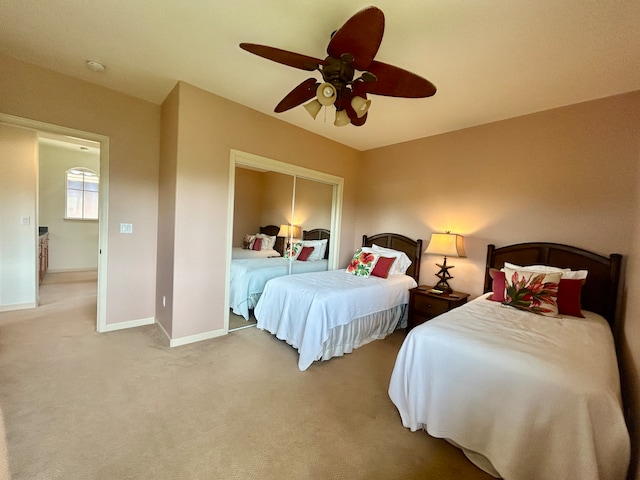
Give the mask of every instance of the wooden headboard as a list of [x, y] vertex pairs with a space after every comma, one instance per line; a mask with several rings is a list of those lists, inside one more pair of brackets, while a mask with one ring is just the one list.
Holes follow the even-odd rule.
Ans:
[[370, 247], [375, 244], [381, 247], [389, 248], [406, 253], [409, 258], [412, 262], [406, 273], [419, 282], [420, 265], [422, 252], [422, 239], [414, 240], [403, 235], [390, 233], [384, 233], [371, 236], [363, 235], [362, 246]]
[[[303, 231], [303, 240], [321, 240], [325, 239], [330, 240], [330, 231], [326, 229], [311, 229], [313, 230]], [[329, 246], [328, 244], [326, 249], [324, 259], [328, 259], [329, 253]]]
[[610, 324], [615, 334], [616, 312], [620, 283], [622, 255], [613, 253], [607, 257], [585, 250], [576, 247], [553, 243], [539, 242], [537, 243], [523, 243], [497, 248], [493, 245], [488, 245], [484, 287], [484, 293], [492, 291], [492, 282], [489, 272], [490, 268], [502, 269], [505, 261], [521, 266], [532, 265], [546, 265], [575, 270], [588, 270], [588, 276], [582, 290], [581, 299], [582, 308], [602, 315]]
[[274, 247], [275, 250], [282, 255], [284, 254], [284, 238], [277, 236], [279, 232], [280, 227], [276, 225], [268, 225], [261, 228], [259, 233], [271, 236], [276, 236], [276, 240]]

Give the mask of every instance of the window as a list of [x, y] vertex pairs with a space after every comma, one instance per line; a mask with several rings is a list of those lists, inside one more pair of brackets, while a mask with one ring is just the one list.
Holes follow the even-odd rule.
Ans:
[[98, 214], [99, 176], [94, 172], [88, 169], [79, 167], [70, 169], [66, 173], [66, 213], [65, 218], [70, 219], [75, 219], [98, 220]]

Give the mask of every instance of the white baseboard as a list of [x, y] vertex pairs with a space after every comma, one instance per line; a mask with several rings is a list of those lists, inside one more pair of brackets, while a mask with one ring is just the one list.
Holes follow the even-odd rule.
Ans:
[[156, 323], [167, 339], [170, 347], [175, 347], [206, 340], [217, 337], [225, 335], [227, 333], [224, 329], [212, 331], [194, 335], [182, 337], [176, 339], [172, 339], [161, 324], [157, 321]]
[[142, 326], [151, 325], [155, 323], [155, 317], [146, 318], [112, 324], [107, 324], [102, 332], [108, 332], [120, 330]]
[[32, 309], [37, 307], [37, 303], [26, 303], [22, 304], [2, 305], [0, 305], [0, 312], [6, 312], [11, 311], [28, 309]]
[[47, 273], [62, 273], [83, 272], [98, 271], [98, 267], [96, 266], [97, 267], [75, 268], [59, 269], [51, 268], [47, 269]]

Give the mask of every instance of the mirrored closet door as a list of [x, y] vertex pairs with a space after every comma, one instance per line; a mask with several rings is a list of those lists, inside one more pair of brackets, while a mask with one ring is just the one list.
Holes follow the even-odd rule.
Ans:
[[[248, 154], [237, 152], [232, 158], [232, 169], [233, 213], [229, 231], [232, 244], [228, 285], [231, 323], [237, 324], [240, 316], [247, 324], [240, 321], [240, 328], [254, 324], [253, 310], [267, 281], [278, 276], [325, 270], [335, 268], [338, 253], [334, 251], [339, 243], [339, 221], [342, 197], [342, 179], [337, 177]], [[235, 326], [229, 323], [229, 330], [234, 330]]]

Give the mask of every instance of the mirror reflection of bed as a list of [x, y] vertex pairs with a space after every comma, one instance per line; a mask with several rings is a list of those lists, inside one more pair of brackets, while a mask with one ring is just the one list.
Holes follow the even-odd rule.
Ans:
[[[235, 170], [232, 264], [239, 255], [244, 258], [261, 255], [242, 248], [246, 235], [255, 235], [259, 233], [274, 236], [274, 230], [280, 230], [280, 225], [291, 224], [306, 232], [305, 237], [312, 231], [325, 231], [327, 239], [332, 220], [333, 204], [333, 185], [276, 171], [237, 164]], [[250, 310], [248, 316], [234, 314], [233, 309], [229, 315], [229, 331], [255, 326], [255, 319]], [[285, 239], [277, 232], [274, 249], [282, 257], [286, 244]], [[328, 262], [324, 262], [324, 269], [327, 269]], [[325, 260], [328, 258], [328, 247]]]
[[[274, 278], [282, 276], [313, 272], [326, 271], [328, 266], [330, 231], [323, 229], [314, 229], [302, 232], [302, 238], [285, 238], [280, 235], [281, 231], [280, 227], [270, 225], [260, 228], [260, 234], [252, 235], [246, 238], [247, 249], [234, 249], [230, 270], [229, 301], [233, 322], [230, 326], [230, 330], [254, 326], [256, 321], [253, 311], [268, 281]], [[252, 250], [252, 245], [259, 240], [261, 245], [266, 241], [266, 256], [261, 255], [265, 250]], [[278, 237], [280, 247], [286, 248], [283, 256], [271, 246], [276, 243]], [[270, 236], [263, 232], [275, 232], [278, 236]]]

